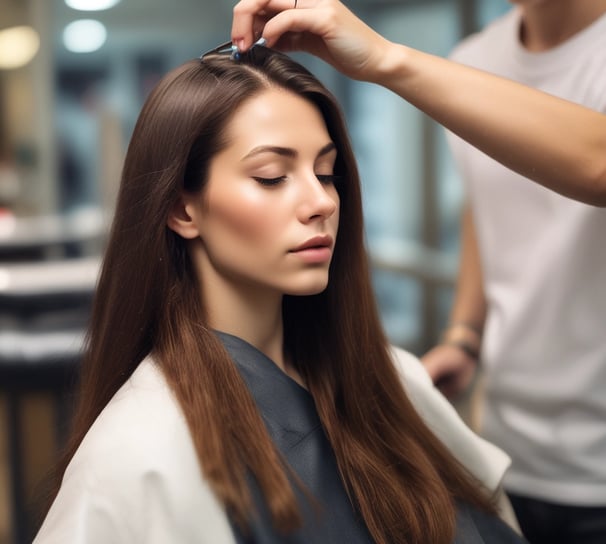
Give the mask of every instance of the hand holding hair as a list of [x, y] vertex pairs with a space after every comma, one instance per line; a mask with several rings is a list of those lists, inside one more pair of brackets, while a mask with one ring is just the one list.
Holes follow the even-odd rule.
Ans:
[[254, 41], [255, 32], [261, 29], [268, 46], [284, 51], [304, 51], [319, 57], [350, 78], [368, 81], [378, 81], [382, 63], [386, 60], [386, 51], [394, 45], [373, 30], [356, 16], [343, 4], [334, 0], [299, 0], [295, 7], [292, 0], [242, 0], [235, 6], [232, 30], [232, 41], [241, 49], [246, 50]]

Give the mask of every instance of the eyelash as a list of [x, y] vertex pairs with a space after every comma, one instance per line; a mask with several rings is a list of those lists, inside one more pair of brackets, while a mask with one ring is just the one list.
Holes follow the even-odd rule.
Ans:
[[330, 174], [332, 175], [316, 175], [317, 178], [321, 183], [326, 184], [330, 184], [335, 185], [340, 182], [342, 181], [343, 177], [338, 175]]
[[[262, 185], [267, 186], [274, 186], [286, 180], [286, 176], [281, 176], [274, 178], [266, 178], [254, 176], [253, 179]], [[317, 179], [323, 184], [336, 184], [342, 180], [342, 176], [334, 175], [324, 175], [316, 174]]]
[[267, 186], [274, 186], [278, 184], [286, 179], [286, 176], [281, 176], [274, 178], [266, 178], [253, 176], [253, 179], [262, 185]]

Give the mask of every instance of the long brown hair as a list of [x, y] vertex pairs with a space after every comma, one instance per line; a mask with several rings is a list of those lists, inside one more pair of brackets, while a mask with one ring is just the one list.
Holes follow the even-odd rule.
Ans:
[[198, 283], [183, 240], [167, 227], [167, 217], [182, 191], [202, 191], [211, 159], [225, 144], [225, 128], [240, 104], [270, 86], [279, 86], [311, 101], [321, 112], [338, 151], [336, 170], [346, 181], [338, 186], [341, 207], [339, 233], [326, 291], [314, 296], [283, 298], [285, 347], [307, 384], [337, 458], [339, 470], [353, 505], [362, 515], [376, 543], [451, 543], [455, 531], [454, 500], [460, 498], [488, 510], [492, 508], [487, 496], [422, 422], [406, 395], [391, 360], [373, 296], [364, 241], [360, 179], [342, 116], [334, 98], [312, 74], [288, 57], [274, 52], [255, 62], [235, 62], [223, 57], [191, 61], [170, 72], [154, 89], [142, 109], [126, 157], [116, 211], [96, 294], [71, 438], [57, 471], [60, 477], [90, 426], [119, 387], [126, 381], [143, 358], [153, 353], [183, 410], [205, 477], [233, 520], [245, 527], [253, 509], [246, 477], [251, 473], [259, 483], [277, 529], [291, 531], [300, 523], [295, 498], [281, 458], [267, 432], [253, 400], [229, 355], [208, 327]]

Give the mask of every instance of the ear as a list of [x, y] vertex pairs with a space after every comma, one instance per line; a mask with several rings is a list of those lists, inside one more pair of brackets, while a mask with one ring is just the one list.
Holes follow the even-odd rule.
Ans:
[[180, 196], [173, 206], [167, 220], [167, 226], [182, 237], [186, 239], [192, 239], [198, 237], [200, 233], [195, 217], [193, 204], [188, 202], [183, 196]]

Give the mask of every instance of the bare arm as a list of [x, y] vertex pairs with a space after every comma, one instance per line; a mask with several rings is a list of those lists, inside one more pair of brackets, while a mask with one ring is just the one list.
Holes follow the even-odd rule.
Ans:
[[397, 94], [473, 145], [508, 167], [556, 192], [589, 204], [606, 206], [606, 115], [558, 98], [511, 81], [388, 41], [366, 25], [337, 0], [299, 0], [297, 9], [293, 9], [294, 0], [242, 0], [234, 9], [232, 39], [244, 49], [253, 42], [253, 28], [261, 28], [268, 44], [286, 50], [303, 50], [322, 58], [344, 74], [356, 79], [377, 83]]
[[506, 79], [402, 46], [391, 45], [389, 55], [391, 59], [384, 72], [376, 75], [377, 82], [397, 93], [450, 130], [506, 166], [558, 193], [593, 205], [606, 206], [606, 115]]
[[422, 361], [435, 384], [447, 397], [455, 397], [466, 390], [471, 384], [477, 368], [486, 311], [486, 303], [483, 290], [481, 266], [472, 214], [468, 208], [463, 212], [461, 229], [462, 243], [459, 270], [454, 303], [451, 312], [449, 327], [445, 330], [441, 343], [422, 356]]
[[471, 210], [468, 205], [463, 212], [461, 223], [461, 250], [459, 270], [456, 287], [455, 298], [450, 319], [450, 323], [467, 323], [473, 328], [482, 331], [486, 314], [486, 301], [483, 286], [482, 271], [474, 221]]

